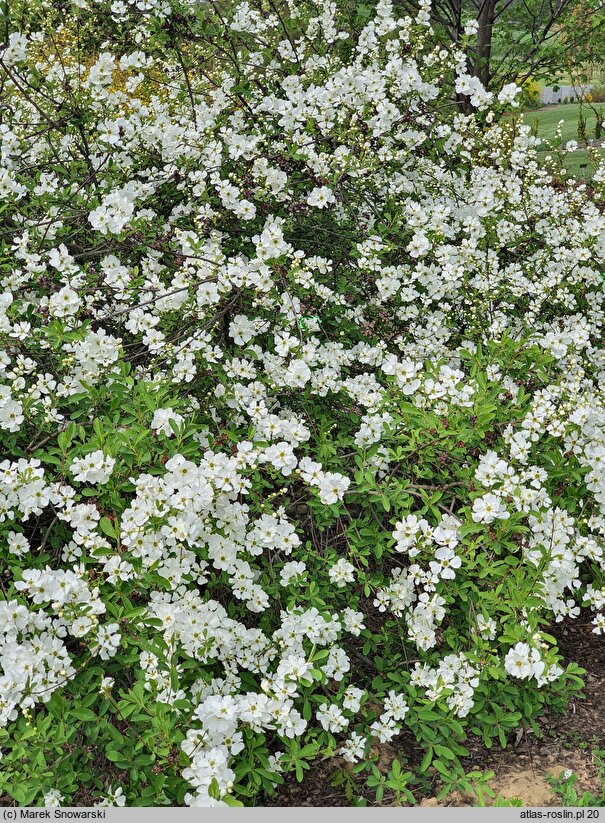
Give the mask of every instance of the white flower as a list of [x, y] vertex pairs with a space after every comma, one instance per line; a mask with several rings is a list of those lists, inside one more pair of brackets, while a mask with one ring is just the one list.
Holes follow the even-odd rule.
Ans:
[[323, 704], [317, 711], [316, 716], [317, 720], [324, 729], [331, 732], [336, 733], [340, 732], [348, 726], [349, 722], [342, 713], [336, 704]]
[[384, 704], [384, 712], [380, 719], [386, 720], [392, 717], [395, 721], [399, 721], [403, 720], [409, 709], [406, 701], [402, 694], [397, 694], [394, 690], [390, 690]]
[[505, 657], [505, 670], [512, 676], [522, 679], [526, 679], [533, 676], [540, 677], [544, 671], [545, 665], [541, 660], [539, 651], [525, 643], [519, 642], [508, 651]]
[[509, 83], [504, 86], [499, 93], [497, 98], [500, 103], [518, 105], [518, 101], [516, 99], [522, 90], [516, 83]]
[[476, 522], [484, 523], [488, 524], [497, 519], [506, 519], [511, 516], [507, 511], [505, 506], [500, 498], [494, 494], [488, 493], [482, 497], [476, 498], [473, 503], [472, 512], [472, 519]]
[[496, 638], [497, 626], [496, 621], [491, 618], [487, 618], [482, 613], [477, 616], [477, 630], [487, 639], [492, 640]]
[[335, 503], [343, 497], [350, 484], [350, 480], [343, 475], [333, 472], [326, 472], [319, 481], [319, 493], [321, 502], [327, 504]]
[[289, 476], [296, 467], [298, 462], [291, 445], [285, 441], [281, 441], [269, 447], [265, 451], [262, 457], [263, 462], [269, 463], [271, 465], [285, 476]]
[[310, 193], [307, 198], [308, 205], [322, 209], [326, 207], [330, 204], [336, 202], [336, 199], [332, 191], [329, 187], [323, 186], [314, 188]]
[[342, 614], [343, 625], [345, 630], [356, 636], [358, 636], [364, 628], [363, 616], [363, 612], [357, 612], [349, 608], [345, 608]]
[[51, 789], [44, 793], [44, 807], [60, 807], [65, 797], [56, 789]]
[[356, 763], [363, 758], [368, 740], [356, 732], [352, 732], [350, 737], [338, 751], [348, 763]]
[[291, 585], [292, 581], [302, 577], [305, 573], [306, 569], [305, 563], [301, 561], [293, 561], [286, 563], [280, 572], [280, 584], [285, 587]]
[[391, 717], [385, 718], [383, 715], [379, 720], [375, 721], [370, 725], [370, 729], [380, 742], [385, 743], [389, 742], [399, 733], [400, 729], [396, 724], [395, 719]]
[[93, 646], [93, 653], [99, 655], [103, 660], [107, 660], [115, 656], [120, 644], [121, 638], [118, 624], [114, 623], [97, 627], [96, 638], [97, 644]]
[[407, 249], [411, 257], [416, 258], [420, 258], [426, 255], [431, 246], [431, 245], [427, 237], [423, 233], [417, 232], [408, 245]]
[[447, 547], [441, 547], [435, 553], [436, 561], [433, 561], [429, 564], [432, 572], [444, 579], [454, 579], [456, 575], [454, 570], [461, 567], [461, 558], [455, 554], [451, 548]]
[[102, 450], [96, 450], [82, 458], [76, 458], [71, 462], [70, 470], [73, 475], [75, 480], [79, 482], [89, 482], [93, 484], [103, 484], [107, 483], [111, 475], [116, 462], [115, 459], [104, 454]]
[[124, 807], [126, 803], [126, 799], [123, 793], [123, 789], [119, 786], [115, 788], [111, 787], [110, 788], [107, 795], [106, 800], [104, 805], [111, 806]]
[[99, 687], [99, 693], [105, 697], [109, 697], [112, 689], [115, 683], [114, 678], [106, 676], [107, 677], [103, 677], [101, 683]]
[[13, 433], [19, 431], [21, 425], [24, 421], [23, 406], [19, 401], [9, 399], [0, 403], [0, 428]]
[[49, 313], [53, 316], [61, 318], [61, 317], [72, 316], [77, 313], [81, 305], [81, 301], [78, 293], [68, 286], [65, 286], [51, 296], [49, 300]]
[[341, 558], [329, 569], [328, 575], [331, 582], [336, 584], [339, 587], [343, 587], [350, 582], [354, 582], [355, 578], [355, 566], [346, 560]]
[[155, 411], [151, 423], [151, 429], [158, 432], [161, 432], [168, 437], [172, 437], [174, 433], [173, 429], [170, 424], [170, 421], [173, 421], [177, 428], [181, 427], [184, 421], [184, 417], [173, 411], [173, 409], [169, 407], [167, 408], [160, 408]]
[[8, 549], [10, 553], [20, 557], [26, 554], [30, 551], [30, 545], [27, 539], [23, 534], [10, 531], [7, 536]]
[[0, 51], [0, 57], [5, 65], [10, 68], [12, 66], [25, 60], [27, 56], [27, 50], [28, 42], [26, 36], [18, 32], [11, 32], [8, 38], [8, 45]]
[[353, 686], [348, 686], [343, 697], [343, 708], [354, 713], [358, 712], [360, 708], [362, 699], [365, 695], [364, 691]]

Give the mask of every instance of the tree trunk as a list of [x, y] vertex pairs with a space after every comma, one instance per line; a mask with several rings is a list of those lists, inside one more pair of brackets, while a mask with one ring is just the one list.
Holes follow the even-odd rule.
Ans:
[[476, 55], [474, 71], [475, 75], [482, 83], [485, 88], [488, 88], [491, 78], [490, 68], [493, 24], [494, 22], [496, 0], [483, 0], [477, 19], [479, 28], [477, 34]]

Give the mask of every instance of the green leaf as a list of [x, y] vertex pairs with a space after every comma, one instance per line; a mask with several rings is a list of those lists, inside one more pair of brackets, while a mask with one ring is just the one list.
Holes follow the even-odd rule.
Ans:
[[117, 537], [117, 534], [110, 520], [106, 517], [102, 517], [99, 524], [101, 531], [106, 535], [113, 538]]
[[70, 709], [69, 715], [76, 717], [78, 719], [86, 721], [94, 721], [98, 719], [97, 715], [91, 710], [86, 708], [79, 707], [79, 708]]
[[112, 762], [116, 762], [124, 760], [124, 755], [116, 750], [107, 750], [105, 754], [106, 759]]
[[456, 761], [456, 757], [454, 753], [448, 748], [442, 745], [435, 744], [434, 748], [439, 757], [446, 759], [444, 760], [449, 760]]
[[426, 752], [423, 758], [419, 768], [419, 772], [424, 772], [428, 769], [432, 762], [433, 758], [433, 749], [431, 746]]
[[432, 764], [443, 777], [450, 778], [450, 772], [446, 765], [440, 760], [436, 759]]

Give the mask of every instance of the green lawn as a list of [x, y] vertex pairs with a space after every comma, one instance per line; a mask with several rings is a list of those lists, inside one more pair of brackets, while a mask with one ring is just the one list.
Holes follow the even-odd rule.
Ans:
[[[543, 160], [550, 154], [553, 158], [556, 165], [557, 176], [570, 176], [590, 180], [596, 168], [595, 152], [582, 147], [572, 154], [566, 154], [563, 158], [559, 158], [556, 149], [571, 140], [578, 140], [577, 127], [580, 111], [580, 104], [565, 104], [524, 112], [524, 122], [533, 127], [537, 122], [537, 134], [544, 142], [539, 154]], [[586, 132], [588, 140], [595, 140], [595, 113], [585, 103], [582, 108], [586, 122]], [[561, 140], [556, 139], [556, 133], [560, 120], [564, 120], [561, 130]], [[596, 152], [596, 156], [605, 157], [605, 150], [598, 148]], [[596, 109], [602, 108], [605, 114], [605, 104], [595, 104]], [[605, 140], [605, 129], [602, 138]]]
[[[545, 140], [551, 141], [555, 140], [555, 134], [560, 120], [564, 121], [561, 131], [563, 143], [577, 138], [577, 127], [580, 111], [580, 104], [564, 104], [545, 108], [534, 111], [528, 111], [524, 112], [525, 123], [533, 126], [537, 121], [538, 125], [538, 136]], [[595, 115], [590, 107], [585, 104], [582, 106], [587, 126], [586, 131], [588, 139], [595, 139]], [[601, 108], [605, 115], [605, 104], [595, 104], [595, 108]]]

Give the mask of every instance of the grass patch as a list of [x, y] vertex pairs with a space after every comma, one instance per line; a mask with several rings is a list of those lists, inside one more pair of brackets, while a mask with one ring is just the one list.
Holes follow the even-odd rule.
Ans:
[[[578, 122], [582, 108], [586, 123], [586, 135], [589, 141], [595, 139], [595, 113], [589, 106], [576, 103], [553, 106], [534, 111], [525, 111], [524, 116], [525, 123], [535, 128], [538, 136], [544, 143], [538, 154], [541, 161], [552, 165], [553, 171], [558, 177], [572, 177], [583, 180], [592, 179], [599, 160], [605, 156], [605, 151], [599, 147], [581, 147], [575, 152], [562, 155], [557, 150], [569, 141], [578, 139]], [[557, 131], [562, 120], [561, 125], [558, 136]], [[597, 109], [603, 104], [596, 104]], [[550, 156], [552, 161], [545, 160]]]
[[[525, 111], [524, 116], [525, 123], [534, 126], [537, 122], [537, 133], [539, 137], [550, 142], [555, 140], [559, 122], [563, 121], [561, 128], [561, 139], [563, 143], [579, 138], [577, 130], [581, 107], [586, 121], [586, 134], [589, 140], [595, 138], [595, 113], [588, 105], [569, 104], [554, 106], [534, 111]], [[604, 104], [595, 104], [596, 108], [602, 107], [605, 113]]]

